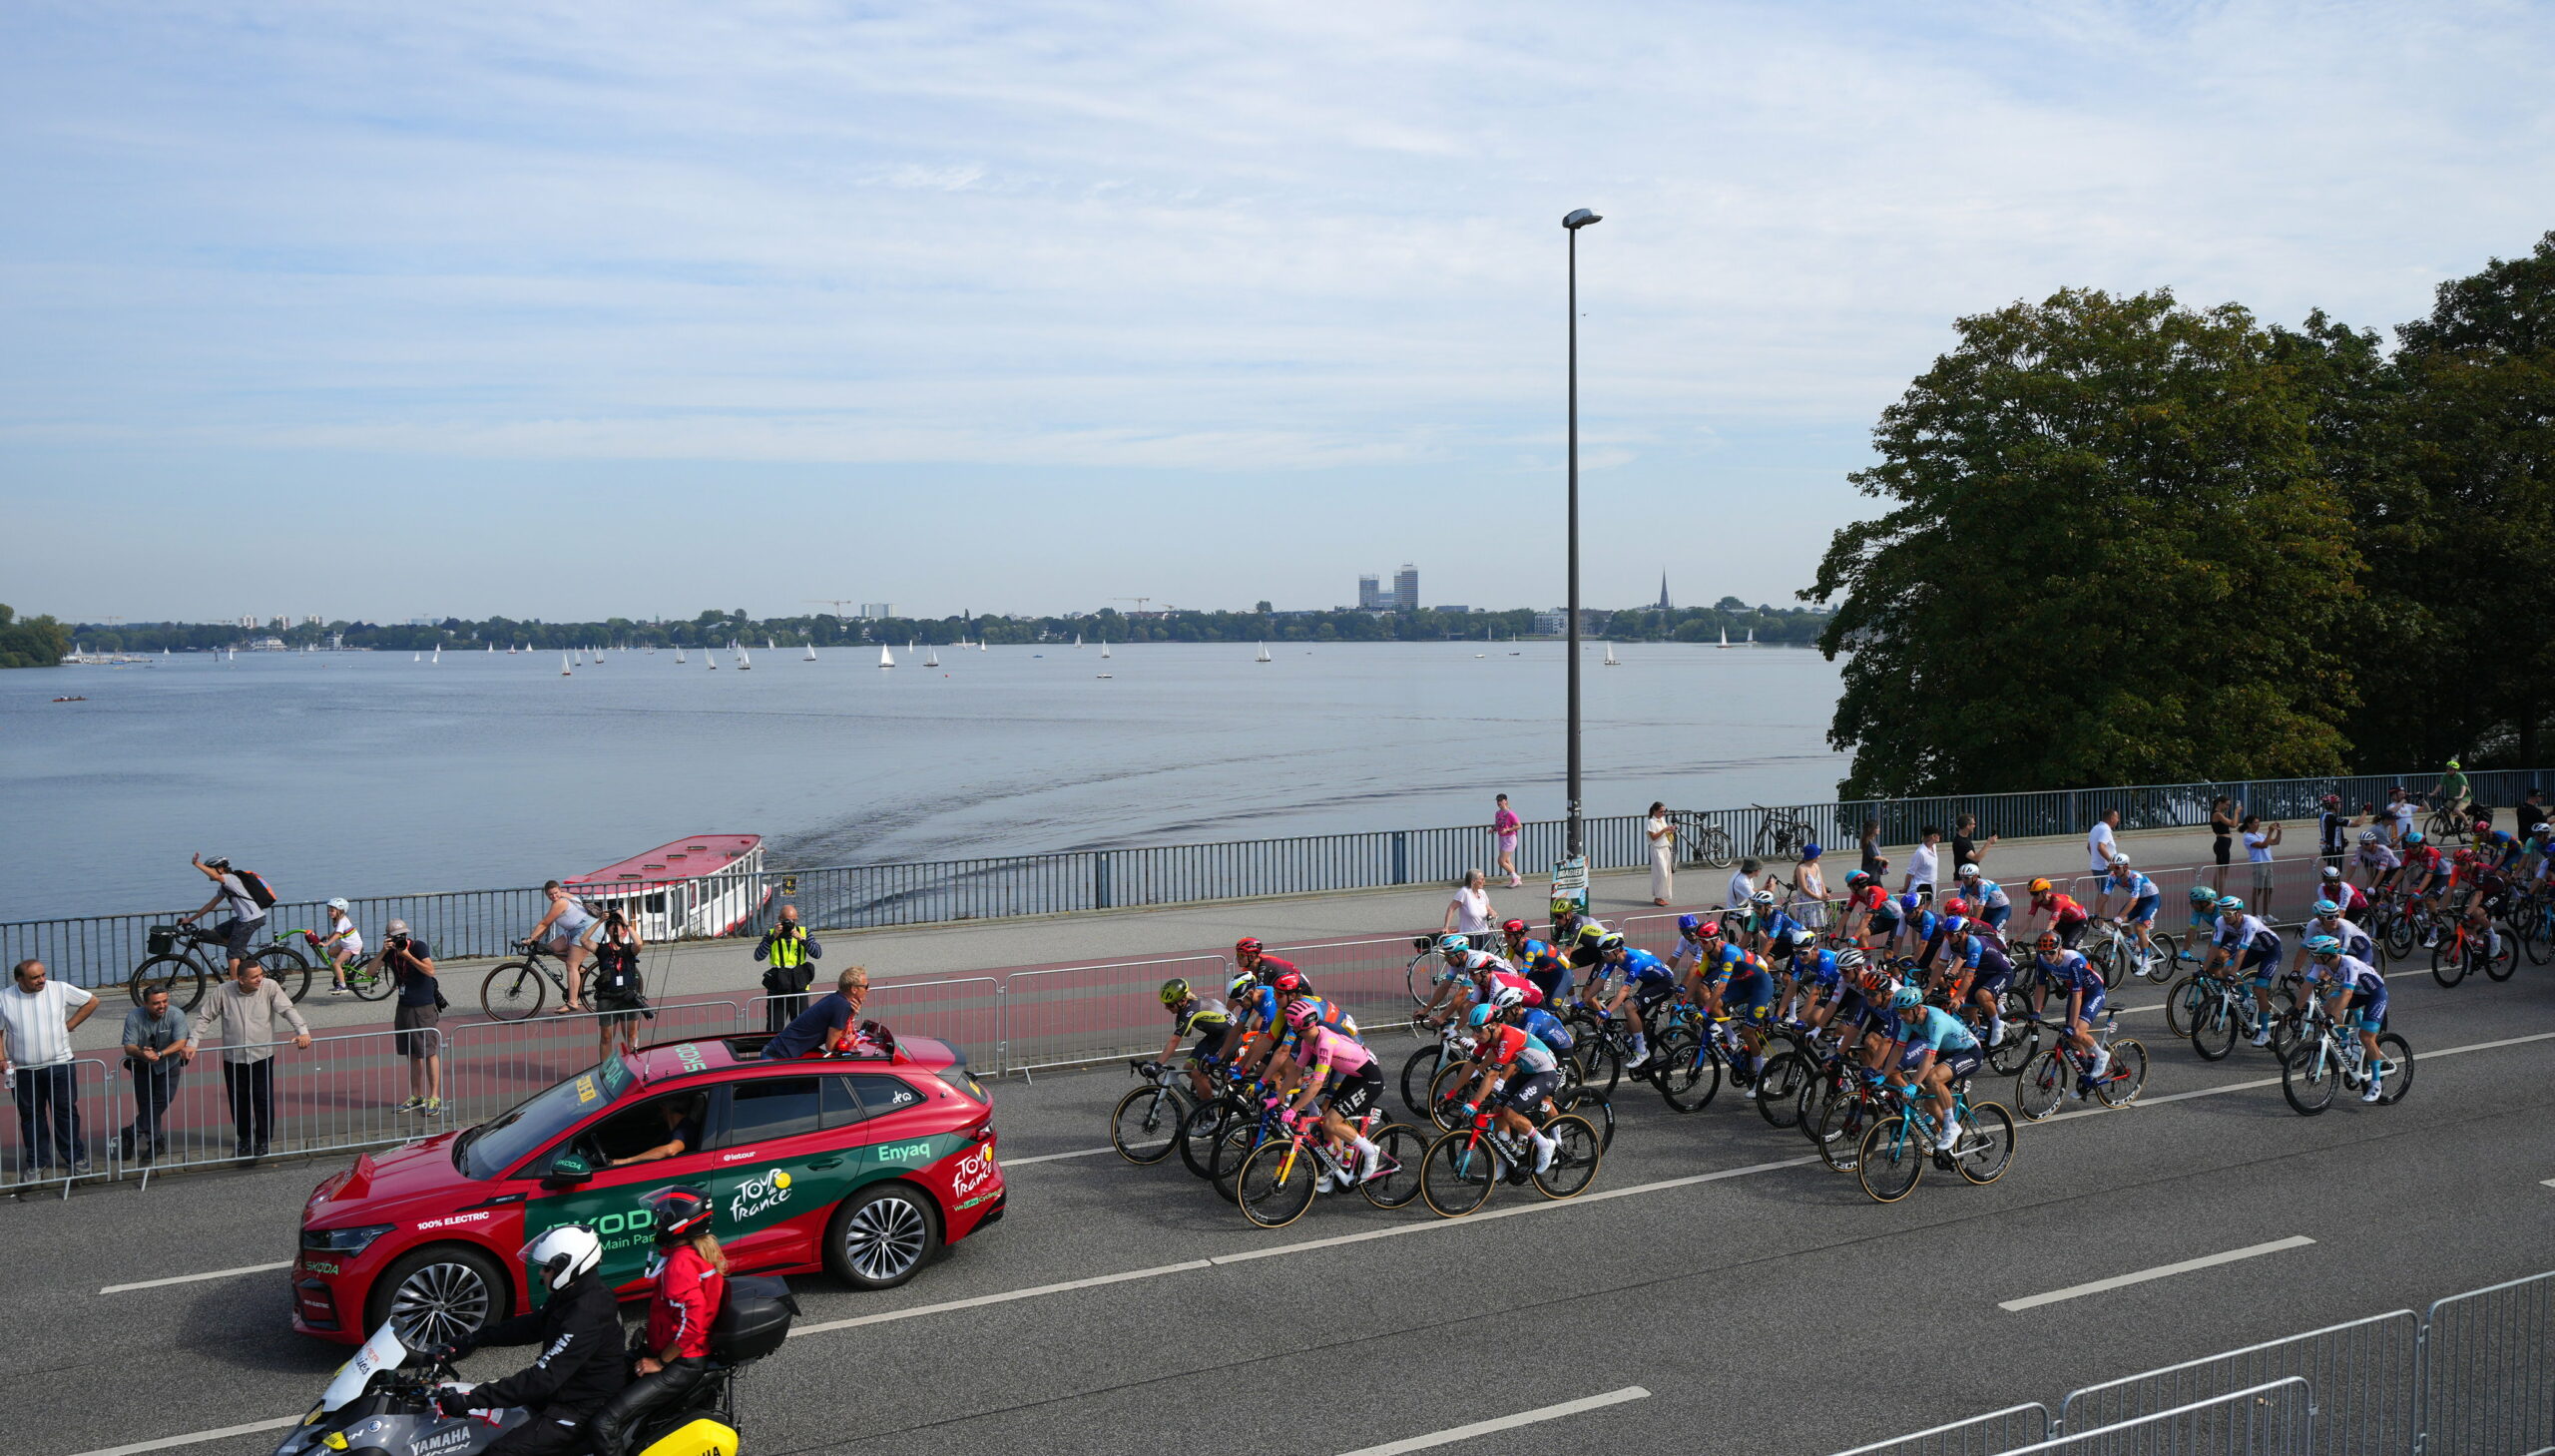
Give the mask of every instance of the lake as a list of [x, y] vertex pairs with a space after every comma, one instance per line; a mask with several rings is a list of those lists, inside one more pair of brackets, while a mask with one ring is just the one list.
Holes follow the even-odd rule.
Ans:
[[[267, 875], [286, 898], [509, 886], [573, 876], [689, 833], [762, 832], [775, 868], [1486, 822], [1499, 790], [1529, 819], [1563, 814], [1564, 648], [1560, 643], [1278, 645], [1262, 666], [1249, 645], [1046, 646], [942, 651], [938, 670], [899, 650], [897, 669], [880, 671], [874, 650], [757, 651], [752, 672], [630, 651], [561, 678], [557, 656], [447, 652], [439, 666], [396, 654], [263, 654], [0, 674], [0, 778], [11, 820], [0, 919], [193, 907], [208, 892], [188, 853], [225, 854]], [[1838, 669], [1809, 650], [1631, 643], [1609, 669], [1591, 645], [1585, 678], [1587, 812], [1640, 813], [1654, 797], [1683, 808], [1825, 800], [1846, 764], [1822, 739], [1838, 689]]]

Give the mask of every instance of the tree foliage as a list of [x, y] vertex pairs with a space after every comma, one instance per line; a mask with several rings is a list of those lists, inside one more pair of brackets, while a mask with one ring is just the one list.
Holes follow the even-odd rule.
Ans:
[[15, 619], [14, 608], [0, 603], [0, 669], [57, 667], [70, 649], [68, 634], [51, 616], [40, 616], [21, 622]]

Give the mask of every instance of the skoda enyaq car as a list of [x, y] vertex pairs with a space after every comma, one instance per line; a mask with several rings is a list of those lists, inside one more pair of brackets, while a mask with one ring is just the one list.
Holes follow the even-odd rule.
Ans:
[[[909, 1280], [935, 1250], [999, 1219], [1006, 1206], [989, 1098], [956, 1050], [933, 1039], [906, 1039], [884, 1052], [783, 1061], [759, 1060], [763, 1035], [667, 1043], [608, 1059], [483, 1124], [367, 1156], [318, 1185], [306, 1202], [292, 1277], [294, 1328], [319, 1337], [354, 1344], [388, 1319], [416, 1346], [444, 1343], [531, 1306], [518, 1252], [544, 1229], [567, 1222], [591, 1225], [604, 1239], [604, 1273], [628, 1298], [641, 1295], [654, 1236], [640, 1197], [672, 1184], [699, 1189], [717, 1204], [717, 1230], [737, 1272], [783, 1273], [827, 1269], [857, 1288], [889, 1288]], [[617, 1161], [668, 1145], [672, 1130], [683, 1131], [686, 1152], [634, 1165]]]

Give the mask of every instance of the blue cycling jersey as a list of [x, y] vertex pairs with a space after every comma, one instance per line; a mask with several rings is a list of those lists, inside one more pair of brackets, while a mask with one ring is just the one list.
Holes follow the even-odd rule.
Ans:
[[1560, 1020], [1541, 1008], [1530, 1008], [1525, 1011], [1520, 1024], [1524, 1031], [1557, 1052], [1568, 1052], [1573, 1048], [1575, 1040]]
[[2224, 916], [2217, 917], [2215, 943], [2228, 950], [2250, 948], [2277, 952], [2283, 946], [2279, 935], [2258, 917], [2245, 913], [2233, 924]]
[[1791, 969], [1796, 979], [1804, 978], [1813, 980], [1831, 987], [1839, 982], [1840, 976], [1834, 952], [1825, 950], [1799, 952], [1792, 958]]
[[1998, 908], [2010, 908], [2010, 900], [2006, 891], [1996, 881], [1981, 879], [1974, 890], [1965, 892], [1963, 897], [1968, 898], [1976, 909]]
[[1726, 1010], [1759, 1006], [1771, 1002], [1774, 997], [1773, 979], [1762, 962], [1742, 965], [1732, 977], [1723, 995], [1722, 1004]]
[[1635, 948], [1627, 951], [1625, 958], [1615, 969], [1615, 973], [1623, 978], [1628, 984], [1643, 983], [1653, 986], [1664, 983], [1673, 984], [1676, 978], [1670, 967], [1656, 955], [1644, 950]]
[[2107, 876], [2100, 887], [2107, 893], [2124, 894], [2134, 901], [2158, 896], [2158, 890], [2150, 878], [2133, 870], [2124, 877], [2117, 872]]
[[1276, 1026], [1279, 1012], [1278, 994], [1273, 987], [1263, 986], [1253, 993], [1248, 1005], [1250, 1017], [1262, 1026]]
[[1912, 1012], [1901, 1014], [1901, 1040], [1911, 1048], [1922, 1047], [1938, 1052], [1948, 1051], [1975, 1050], [1979, 1045], [1975, 1036], [1961, 1020], [1938, 1007], [1921, 1006]]
[[1791, 931], [1798, 928], [1798, 923], [1788, 912], [1778, 911], [1765, 920], [1760, 928], [1770, 940], [1779, 940], [1788, 937]]
[[2037, 964], [2041, 975], [2052, 984], [2063, 989], [2084, 991], [2090, 994], [2102, 992], [2105, 988], [2102, 976], [2081, 953], [2061, 949], [2054, 958], [2045, 955], [2037, 958]]

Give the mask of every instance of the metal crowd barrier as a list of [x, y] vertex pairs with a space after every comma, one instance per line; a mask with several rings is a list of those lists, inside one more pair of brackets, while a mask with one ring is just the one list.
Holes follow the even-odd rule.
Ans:
[[2514, 1456], [2555, 1444], [2555, 1271], [2442, 1298], [2428, 1307], [2421, 1363], [2423, 1434], [2416, 1456]]
[[[431, 1057], [442, 1054], [441, 1033], [431, 1028], [408, 1032], [379, 1031], [315, 1035], [305, 1050], [286, 1040], [234, 1047], [206, 1043], [171, 1077], [165, 1072], [128, 1073], [118, 1080], [116, 1159], [119, 1174], [163, 1171], [239, 1164], [262, 1157], [328, 1152], [394, 1144], [447, 1129], [451, 1116], [399, 1110], [410, 1094], [407, 1048]], [[265, 1052], [264, 1058], [233, 1059], [232, 1051]]]
[[2082, 1432], [2054, 1435], [2046, 1441], [2008, 1451], [2004, 1456], [2309, 1456], [2315, 1422], [2310, 1389], [2303, 1378], [2292, 1376]]
[[1001, 984], [1001, 1071], [1026, 1073], [1089, 1062], [1108, 1057], [1158, 1051], [1170, 1024], [1156, 993], [1163, 981], [1176, 977], [1188, 979], [1203, 997], [1218, 1000], [1229, 973], [1227, 960], [1211, 954], [1008, 973]]
[[113, 1175], [112, 1144], [99, 1113], [114, 1079], [104, 1060], [89, 1058], [37, 1067], [20, 1065], [4, 1080], [10, 1102], [9, 1114], [0, 1128], [0, 1159], [4, 1159], [9, 1191], [19, 1194], [59, 1184], [66, 1199], [73, 1183], [83, 1178]]
[[2035, 1401], [1932, 1428], [1905, 1436], [1856, 1447], [1838, 1456], [1996, 1456], [2022, 1445], [2045, 1441], [2056, 1427], [2047, 1408]]
[[2399, 1456], [2411, 1450], [2418, 1426], [2415, 1372], [2423, 1322], [2408, 1308], [2331, 1326], [2080, 1389], [2069, 1394], [2061, 1407], [2060, 1430], [2119, 1423], [2288, 1377], [2303, 1378], [2317, 1398], [2311, 1456]]

